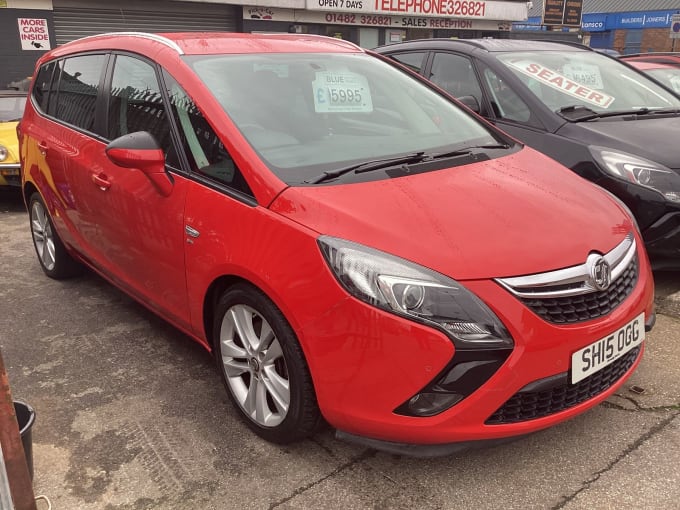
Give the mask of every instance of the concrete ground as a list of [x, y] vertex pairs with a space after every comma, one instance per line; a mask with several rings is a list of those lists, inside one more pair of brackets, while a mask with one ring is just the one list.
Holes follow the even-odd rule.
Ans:
[[48, 496], [54, 509], [299, 509], [543, 509], [680, 509], [680, 272], [657, 273], [658, 321], [647, 340], [646, 353], [638, 370], [616, 396], [578, 418], [507, 445], [434, 459], [415, 459], [386, 454], [337, 441], [329, 429], [302, 443], [285, 447], [268, 444], [250, 433], [231, 409], [211, 358], [202, 348], [93, 274], [62, 283], [44, 277], [31, 245], [27, 215], [15, 194], [0, 192], [0, 343], [14, 397], [24, 399], [38, 411], [33, 431], [34, 492]]

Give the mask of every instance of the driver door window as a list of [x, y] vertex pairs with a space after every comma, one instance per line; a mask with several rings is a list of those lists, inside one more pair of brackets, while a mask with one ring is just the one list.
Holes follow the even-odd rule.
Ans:
[[482, 103], [482, 95], [481, 88], [471, 62], [468, 58], [459, 55], [448, 53], [435, 53], [429, 77], [430, 80], [457, 98], [468, 96], [474, 97], [481, 106]]

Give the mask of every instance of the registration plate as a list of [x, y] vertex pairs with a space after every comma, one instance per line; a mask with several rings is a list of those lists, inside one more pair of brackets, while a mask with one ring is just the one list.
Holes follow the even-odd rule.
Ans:
[[606, 367], [635, 347], [641, 344], [645, 338], [644, 312], [630, 322], [611, 334], [573, 353], [571, 360], [571, 383], [574, 384]]

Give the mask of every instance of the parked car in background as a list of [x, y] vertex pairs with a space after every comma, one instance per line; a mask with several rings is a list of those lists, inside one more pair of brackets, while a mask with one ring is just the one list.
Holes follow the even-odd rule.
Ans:
[[652, 275], [641, 238], [627, 209], [609, 194], [471, 114], [430, 83], [346, 41], [294, 34], [124, 34], [98, 35], [63, 45], [41, 56], [20, 131], [23, 187], [36, 254], [44, 272], [55, 279], [70, 276], [84, 263], [212, 351], [235, 409], [250, 428], [267, 440], [284, 443], [308, 437], [324, 417], [346, 440], [410, 454], [448, 453], [466, 444], [507, 439], [548, 427], [586, 411], [619, 389], [641, 360], [645, 333], [654, 323]]
[[12, 90], [0, 90], [0, 186], [4, 187], [9, 186], [20, 186], [20, 174], [19, 170], [20, 166], [17, 135], [17, 125], [23, 114], [26, 101], [27, 92], [23, 92]]
[[680, 67], [680, 52], [650, 52], [648, 53], [643, 53], [622, 55], [620, 58], [628, 62], [644, 62], [657, 63]]
[[636, 58], [624, 59], [629, 64], [648, 75], [652, 77], [674, 92], [680, 94], [680, 54], [677, 54], [676, 59], [668, 58], [655, 60], [655, 59], [647, 60], [643, 58]]
[[558, 42], [507, 40], [466, 40], [430, 39], [389, 45], [374, 50], [407, 66], [427, 78], [517, 139], [555, 159], [585, 178], [603, 187], [618, 197], [632, 210], [642, 232], [652, 263], [657, 267], [680, 267], [680, 98], [617, 59], [580, 45]]

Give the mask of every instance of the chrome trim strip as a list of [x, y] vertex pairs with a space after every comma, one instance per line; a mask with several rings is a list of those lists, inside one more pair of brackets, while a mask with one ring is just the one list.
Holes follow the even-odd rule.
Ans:
[[0, 163], [0, 168], [5, 169], [20, 169], [20, 164], [18, 163]]
[[157, 34], [141, 32], [134, 32], [110, 32], [88, 36], [78, 39], [77, 41], [102, 37], [113, 36], [125, 36], [145, 38], [164, 44], [174, 50], [180, 55], [184, 55], [184, 52], [180, 46], [175, 42], [167, 38]]
[[[515, 295], [524, 298], [558, 298], [586, 294], [597, 291], [591, 284], [589, 270], [586, 263], [580, 265], [548, 272], [518, 277], [504, 278], [498, 278], [494, 280]], [[636, 254], [636, 242], [631, 231], [623, 241], [609, 252], [603, 256], [611, 269], [611, 284], [622, 275]], [[575, 285], [567, 289], [554, 289], [554, 287], [562, 287], [568, 285]]]

